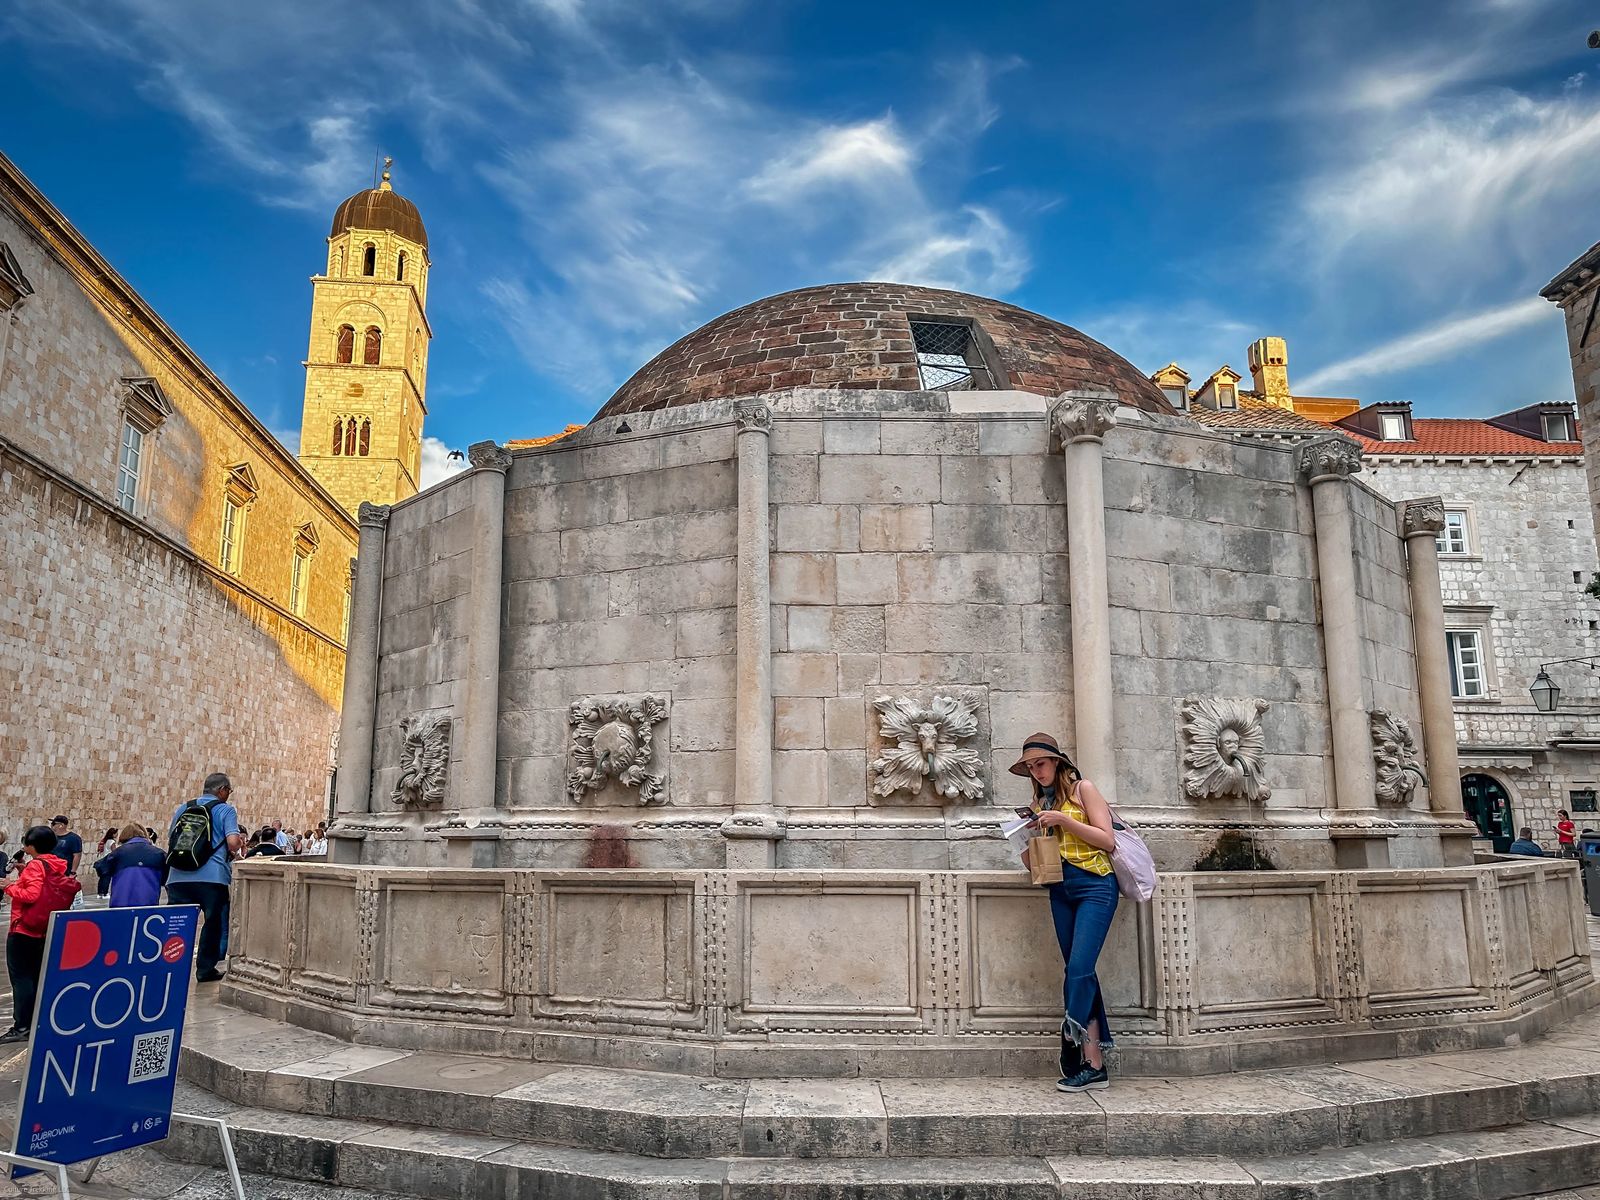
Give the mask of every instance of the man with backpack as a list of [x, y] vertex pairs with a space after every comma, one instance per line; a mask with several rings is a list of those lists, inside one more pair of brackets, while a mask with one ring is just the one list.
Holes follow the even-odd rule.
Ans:
[[24, 835], [24, 852], [28, 860], [16, 880], [3, 888], [12, 905], [6, 945], [6, 965], [13, 992], [13, 1025], [0, 1036], [0, 1045], [24, 1041], [29, 1037], [45, 950], [45, 938], [51, 913], [70, 908], [80, 889], [78, 881], [68, 874], [66, 860], [55, 855], [58, 839], [50, 827], [34, 826]]
[[181, 806], [170, 823], [166, 861], [168, 866], [167, 893], [170, 904], [195, 904], [201, 909], [202, 921], [195, 957], [196, 977], [199, 982], [215, 982], [223, 977], [217, 966], [222, 957], [223, 935], [229, 912], [232, 858], [241, 845], [237, 813], [229, 801], [232, 789], [227, 774], [213, 773], [206, 777], [202, 796]]

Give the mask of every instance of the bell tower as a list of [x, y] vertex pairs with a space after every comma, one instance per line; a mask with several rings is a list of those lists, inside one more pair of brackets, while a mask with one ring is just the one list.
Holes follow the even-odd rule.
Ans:
[[349, 197], [337, 208], [330, 231], [325, 272], [312, 277], [313, 295], [299, 461], [354, 516], [362, 500], [387, 505], [418, 492], [430, 328], [425, 315], [429, 267], [427, 235], [416, 206], [393, 190], [387, 158], [380, 185]]

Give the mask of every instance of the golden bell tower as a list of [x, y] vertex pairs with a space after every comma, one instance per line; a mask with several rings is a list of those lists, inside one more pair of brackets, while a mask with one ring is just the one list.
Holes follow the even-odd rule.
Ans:
[[313, 297], [299, 461], [354, 516], [362, 500], [385, 505], [415, 495], [419, 487], [428, 344], [432, 335], [425, 314], [429, 265], [427, 235], [416, 206], [393, 191], [387, 158], [380, 185], [354, 194], [339, 206], [332, 222], [325, 273], [312, 277]]

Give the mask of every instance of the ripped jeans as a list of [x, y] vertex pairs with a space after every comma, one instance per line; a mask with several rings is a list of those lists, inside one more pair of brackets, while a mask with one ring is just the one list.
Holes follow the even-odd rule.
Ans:
[[1100, 876], [1068, 863], [1063, 863], [1063, 882], [1048, 885], [1052, 917], [1064, 964], [1063, 1000], [1065, 1012], [1064, 1035], [1081, 1046], [1088, 1023], [1098, 1021], [1099, 1045], [1109, 1049], [1113, 1044], [1095, 967], [1117, 907], [1119, 892], [1115, 875]]

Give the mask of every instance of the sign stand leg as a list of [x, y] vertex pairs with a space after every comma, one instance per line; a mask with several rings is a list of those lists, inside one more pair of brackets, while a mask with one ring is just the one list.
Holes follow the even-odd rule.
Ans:
[[184, 1114], [172, 1112], [171, 1121], [212, 1127], [217, 1130], [224, 1158], [236, 1200], [247, 1200], [227, 1125], [222, 1118]]
[[86, 1183], [90, 1182], [102, 1159], [101, 1157], [97, 1157], [91, 1160], [81, 1182]]
[[37, 1171], [55, 1176], [59, 1193], [62, 1200], [71, 1200], [71, 1191], [65, 1164], [53, 1162], [0, 1151], [0, 1161], [19, 1166], [29, 1167]]

